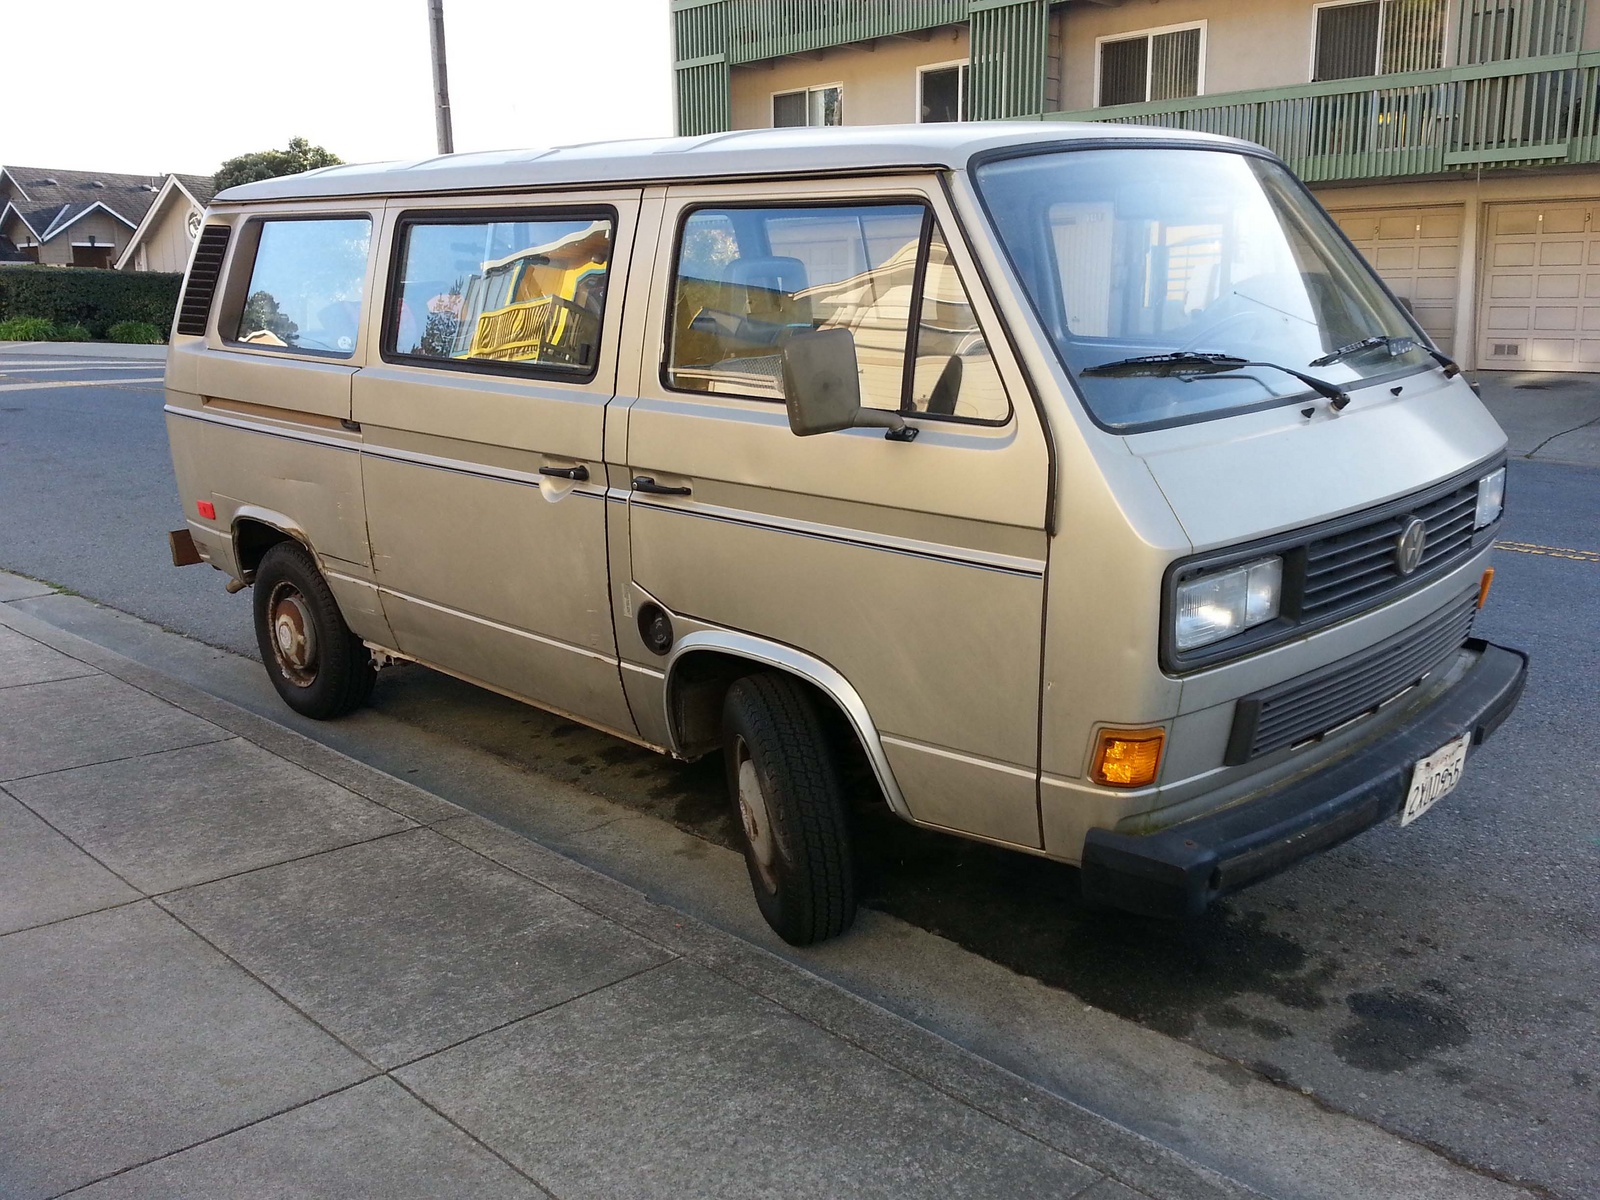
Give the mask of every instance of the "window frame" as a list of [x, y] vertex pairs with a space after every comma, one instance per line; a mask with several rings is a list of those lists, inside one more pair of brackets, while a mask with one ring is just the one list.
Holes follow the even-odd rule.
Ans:
[[1367, 75], [1347, 77], [1352, 78], [1370, 78], [1378, 76], [1382, 60], [1386, 10], [1383, 0], [1323, 0], [1312, 5], [1310, 46], [1307, 77], [1307, 82], [1316, 82], [1317, 64], [1320, 46], [1320, 20], [1322, 11], [1326, 9], [1353, 7], [1363, 4], [1376, 3], [1378, 10], [1378, 16], [1371, 71]]
[[922, 64], [916, 68], [915, 109], [916, 123], [942, 124], [951, 122], [928, 122], [923, 117], [924, 80], [927, 73], [953, 69], [958, 69], [958, 122], [970, 120], [969, 97], [970, 68], [971, 62], [970, 57], [946, 62]]
[[[1142, 37], [1146, 42], [1146, 68], [1143, 100], [1125, 103], [1152, 103], [1150, 96], [1151, 79], [1153, 68], [1152, 39], [1158, 35], [1198, 28], [1200, 33], [1197, 60], [1196, 97], [1206, 95], [1206, 78], [1208, 39], [1208, 19], [1203, 19], [1106, 35], [1095, 39], [1093, 92], [1095, 101], [1093, 108], [1120, 106], [1102, 104], [1100, 100], [1102, 77], [1102, 48], [1106, 43], [1136, 40]], [[1364, 0], [1334, 0], [1334, 2], [1358, 3]]]
[[[843, 127], [844, 123], [842, 119], [844, 84], [842, 80], [786, 88], [770, 92], [769, 99], [768, 114], [771, 128], [818, 128]], [[809, 93], [823, 90], [838, 89], [841, 120], [839, 126], [829, 126], [825, 125], [813, 126], [809, 124]], [[780, 126], [776, 125], [775, 103], [779, 96], [803, 95], [807, 97], [807, 124], [800, 126]]]
[[[1372, 69], [1368, 75], [1344, 77], [1350, 79], [1381, 78], [1388, 5], [1387, 0], [1322, 0], [1312, 5], [1309, 57], [1307, 75], [1307, 82], [1318, 82], [1316, 77], [1319, 42], [1320, 15], [1323, 10], [1376, 2], [1379, 10]], [[1440, 27], [1439, 57], [1441, 68], [1446, 65], [1448, 50], [1451, 44], [1452, 19], [1459, 7], [1455, 4], [1444, 4], [1444, 18]]]
[[[728, 392], [710, 393], [674, 386], [669, 375], [676, 323], [677, 286], [684, 237], [691, 217], [702, 211], [887, 207], [921, 207], [923, 215], [918, 245], [918, 257], [910, 298], [899, 408], [875, 410], [896, 412], [904, 418], [992, 428], [1006, 428], [1015, 418], [1016, 409], [1009, 388], [1006, 392], [1007, 410], [1002, 418], [988, 419], [922, 412], [907, 407], [912, 391], [921, 323], [921, 313], [933, 231], [937, 228], [946, 245], [953, 268], [971, 304], [973, 294], [954, 252], [954, 241], [941, 225], [934, 205], [926, 195], [912, 193], [902, 196], [882, 195], [803, 199], [739, 199], [693, 201], [679, 208], [671, 248], [657, 380], [663, 391], [675, 396], [687, 396], [702, 400], [730, 400], [787, 406], [787, 399]], [[973, 303], [974, 317], [983, 333], [987, 353], [999, 372], [1002, 364], [990, 345], [991, 339]]]
[[[409, 209], [400, 211], [393, 222], [379, 338], [379, 358], [386, 364], [534, 379], [549, 382], [588, 384], [596, 379], [604, 353], [604, 338], [611, 308], [612, 278], [615, 267], [620, 214], [614, 205], [592, 204], [551, 208]], [[606, 303], [602, 309], [592, 363], [584, 372], [556, 364], [468, 358], [458, 359], [403, 353], [394, 348], [398, 332], [398, 304], [402, 299], [401, 274], [410, 228], [416, 225], [480, 225], [519, 220], [586, 220], [608, 220], [611, 230], [611, 259], [607, 265]]]
[[[214, 321], [219, 341], [231, 350], [268, 354], [282, 358], [298, 357], [334, 362], [350, 362], [358, 357], [363, 347], [371, 309], [370, 286], [373, 282], [373, 269], [382, 223], [381, 212], [359, 211], [316, 211], [247, 216], [244, 220], [235, 222], [223, 278], [213, 297], [214, 314], [208, 321]], [[278, 223], [341, 220], [363, 220], [369, 225], [367, 260], [363, 276], [363, 293], [356, 337], [349, 353], [296, 346], [281, 347], [239, 340], [238, 333], [248, 301], [263, 229], [267, 224]], [[248, 271], [241, 277], [241, 257], [248, 245]], [[223, 334], [223, 318], [232, 326], [232, 335]]]

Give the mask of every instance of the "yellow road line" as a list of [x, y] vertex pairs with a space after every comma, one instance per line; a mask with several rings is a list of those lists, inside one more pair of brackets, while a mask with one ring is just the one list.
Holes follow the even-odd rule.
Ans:
[[1537, 544], [1506, 541], [1501, 540], [1496, 543], [1497, 548], [1514, 552], [1569, 559], [1582, 562], [1600, 563], [1600, 551], [1554, 547]]

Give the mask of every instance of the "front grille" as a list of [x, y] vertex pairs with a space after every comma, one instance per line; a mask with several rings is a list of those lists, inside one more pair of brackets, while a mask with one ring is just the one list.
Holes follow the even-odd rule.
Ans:
[[1471, 548], [1478, 485], [1473, 481], [1406, 511], [1397, 512], [1367, 524], [1310, 542], [1307, 546], [1299, 614], [1302, 620], [1313, 619], [1359, 606], [1378, 597], [1403, 578], [1397, 566], [1396, 541], [1411, 516], [1422, 519], [1427, 530], [1422, 560], [1411, 575], [1427, 575]]
[[[1488, 460], [1453, 478], [1365, 510], [1252, 542], [1174, 562], [1165, 573], [1160, 660], [1163, 670], [1176, 675], [1240, 658], [1380, 607], [1433, 582], [1460, 567], [1493, 542], [1498, 521], [1475, 530], [1478, 481], [1502, 465], [1503, 457]], [[1280, 556], [1284, 564], [1280, 616], [1222, 641], [1190, 650], [1177, 649], [1172, 629], [1177, 587], [1190, 579], [1267, 557]], [[1422, 522], [1424, 535], [1419, 560], [1409, 573], [1400, 572], [1401, 537], [1414, 517]]]
[[1467, 639], [1476, 610], [1476, 591], [1469, 591], [1430, 617], [1380, 644], [1309, 674], [1239, 700], [1224, 763], [1231, 766], [1317, 738], [1355, 718], [1371, 712], [1414, 685], [1443, 662]]
[[230, 226], [213, 224], [205, 227], [200, 236], [179, 308], [176, 330], [180, 335], [204, 336], [218, 279], [231, 233]]

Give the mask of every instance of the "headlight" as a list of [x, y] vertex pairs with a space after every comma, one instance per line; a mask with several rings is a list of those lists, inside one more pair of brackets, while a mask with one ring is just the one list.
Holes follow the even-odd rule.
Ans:
[[1478, 483], [1474, 528], [1480, 529], [1492, 523], [1500, 517], [1503, 508], [1506, 474], [1506, 467], [1501, 467], [1482, 479]]
[[1282, 558], [1274, 556], [1189, 580], [1176, 588], [1175, 643], [1178, 651], [1186, 651], [1230, 637], [1256, 625], [1275, 619], [1279, 614], [1282, 585]]

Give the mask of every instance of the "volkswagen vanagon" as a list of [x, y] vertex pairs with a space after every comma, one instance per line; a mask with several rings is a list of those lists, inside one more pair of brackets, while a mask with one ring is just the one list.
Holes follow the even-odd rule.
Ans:
[[1468, 385], [1280, 161], [1253, 145], [1205, 135], [1098, 125], [942, 125], [754, 132], [324, 169], [226, 190], [208, 208], [182, 298], [165, 376], [168, 430], [188, 524], [173, 537], [175, 558], [209, 562], [252, 593], [261, 654], [276, 690], [298, 713], [330, 719], [364, 702], [379, 664], [410, 659], [683, 759], [721, 753], [758, 905], [782, 938], [804, 944], [845, 930], [855, 909], [848, 778], [874, 779], [878, 799], [906, 821], [1077, 865], [1092, 902], [1178, 916], [1392, 817], [1407, 825], [1455, 786], [1470, 755], [1514, 708], [1525, 678], [1525, 656], [1473, 637], [1504, 497], [1506, 438]]

